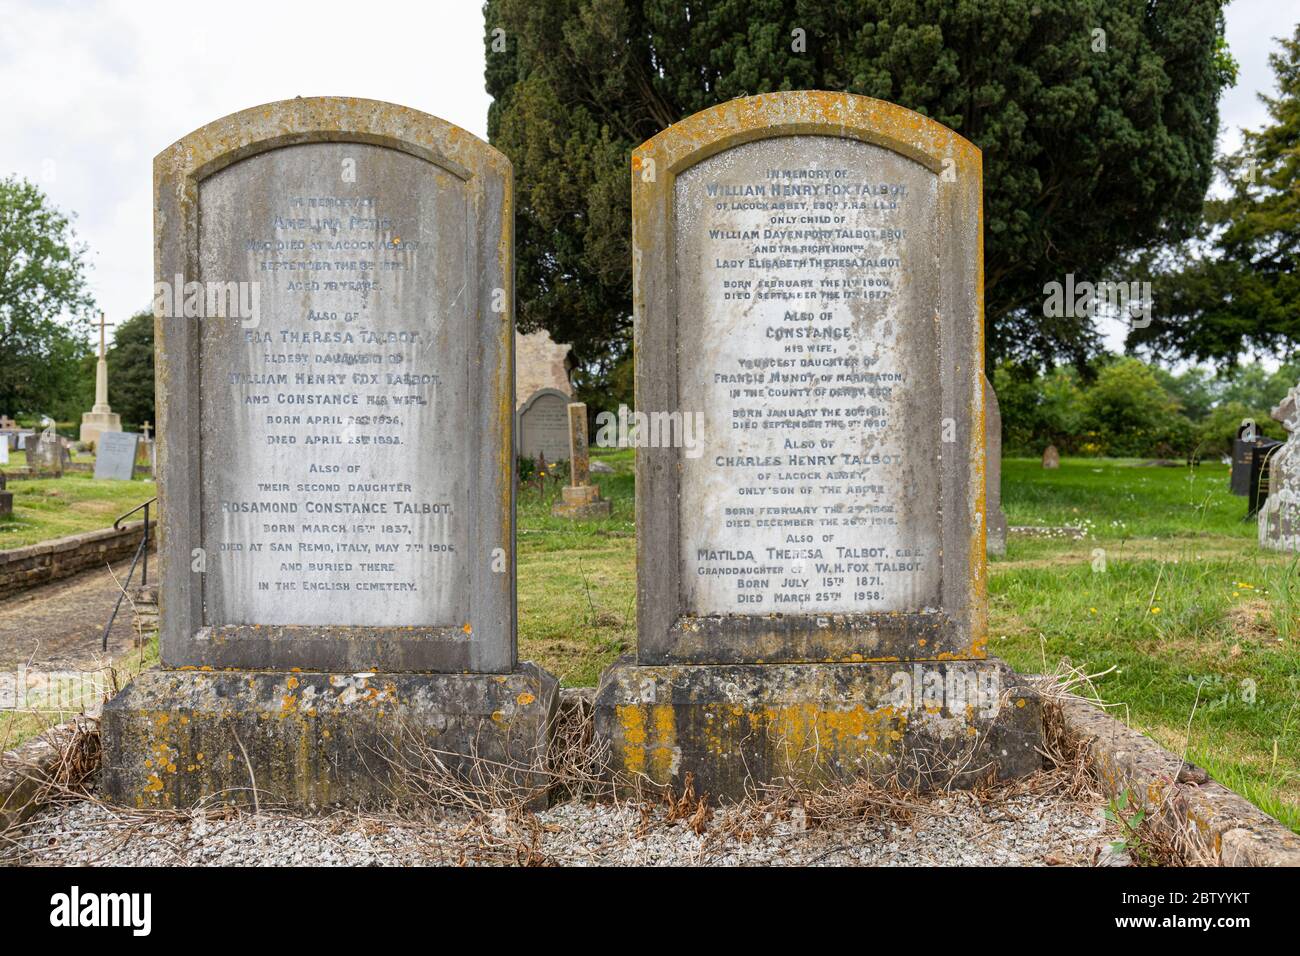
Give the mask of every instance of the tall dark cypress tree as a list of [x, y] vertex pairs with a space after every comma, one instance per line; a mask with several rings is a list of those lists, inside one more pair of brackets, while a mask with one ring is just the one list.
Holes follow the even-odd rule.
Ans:
[[1135, 250], [1190, 235], [1198, 225], [1212, 169], [1218, 98], [1231, 73], [1219, 0], [981, 0], [977, 3], [950, 0], [488, 0], [485, 7], [490, 138], [514, 163], [518, 205], [518, 315], [523, 328], [545, 327], [596, 369], [594, 385], [627, 386], [620, 364], [629, 353], [631, 285], [629, 151], [674, 121], [729, 98], [773, 90], [811, 88], [845, 91], [891, 100], [949, 125], [984, 150], [987, 350], [990, 364], [1004, 357], [1035, 362], [1085, 359], [1099, 344], [1089, 319], [1043, 317], [1043, 284], [1073, 271], [1078, 279], [1101, 279]]

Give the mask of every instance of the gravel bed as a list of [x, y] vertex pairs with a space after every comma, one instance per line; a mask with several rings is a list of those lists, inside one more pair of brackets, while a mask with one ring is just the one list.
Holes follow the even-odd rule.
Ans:
[[1100, 857], [1115, 865], [1104, 848], [1116, 838], [1101, 805], [1073, 802], [1053, 794], [1025, 793], [982, 802], [966, 792], [929, 797], [908, 822], [836, 821], [809, 828], [788, 813], [717, 813], [696, 832], [687, 822], [671, 820], [663, 807], [570, 802], [521, 819], [447, 814], [422, 821], [358, 814], [303, 817], [273, 812], [201, 814], [121, 813], [90, 800], [63, 802], [46, 809], [15, 832], [0, 838], [0, 862], [40, 865], [266, 865], [381, 866], [507, 864], [612, 865], [859, 865], [886, 866], [1093, 865]]

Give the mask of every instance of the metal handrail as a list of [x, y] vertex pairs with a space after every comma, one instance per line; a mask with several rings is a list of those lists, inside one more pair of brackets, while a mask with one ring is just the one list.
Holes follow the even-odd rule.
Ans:
[[140, 544], [137, 548], [125, 581], [120, 587], [119, 596], [104, 630], [101, 643], [103, 651], [107, 651], [109, 634], [117, 616], [123, 599], [129, 586], [138, 562], [143, 558], [141, 586], [147, 585], [148, 567], [148, 552], [150, 525], [149, 514], [150, 506], [158, 500], [155, 496], [120, 516], [113, 523], [113, 530], [121, 530], [121, 523], [131, 516], [143, 510], [143, 532]]
[[151, 505], [157, 501], [157, 496], [149, 499], [145, 502], [120, 516], [115, 520], [113, 526], [114, 530], [121, 530], [120, 525], [122, 521], [143, 509], [147, 510]]

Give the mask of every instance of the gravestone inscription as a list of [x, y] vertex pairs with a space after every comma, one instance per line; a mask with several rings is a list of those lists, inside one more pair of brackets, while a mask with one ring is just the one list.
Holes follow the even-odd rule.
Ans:
[[129, 480], [133, 478], [136, 461], [137, 445], [140, 435], [133, 433], [104, 431], [99, 433], [96, 441], [94, 475], [95, 479]]
[[570, 456], [569, 441], [568, 406], [571, 399], [567, 394], [556, 389], [543, 389], [532, 394], [518, 411], [519, 455], [535, 459], [544, 456], [546, 460], [552, 462], [568, 460]]
[[[597, 726], [610, 742], [616, 768], [672, 784], [688, 772], [712, 795], [741, 795], [754, 779], [850, 773], [923, 747], [937, 754], [957, 721], [962, 739], [1004, 734], [996, 700], [977, 708], [960, 688], [1009, 680], [1006, 667], [986, 660], [984, 426], [979, 152], [949, 129], [894, 105], [844, 94], [792, 92], [734, 100], [677, 123], [633, 152], [636, 409], [656, 426], [637, 454], [638, 633], [636, 663], [620, 663], [607, 676], [597, 703]], [[1036, 764], [1031, 733], [1012, 745], [998, 772], [1020, 773]], [[901, 686], [928, 682], [954, 691], [935, 712]], [[686, 423], [696, 426], [699, 444], [686, 442]]]
[[[162, 525], [161, 672], [142, 676], [104, 709], [108, 790], [119, 800], [171, 805], [231, 790], [233, 770], [215, 764], [151, 788], [146, 746], [223, 755], [241, 737], [258, 776], [294, 805], [363, 800], [392, 789], [395, 768], [385, 757], [394, 746], [424, 743], [455, 768], [483, 758], [514, 770], [519, 787], [539, 787], [530, 764], [545, 747], [557, 685], [541, 668], [517, 662], [514, 613], [511, 172], [501, 153], [445, 122], [403, 107], [360, 99], [315, 97], [270, 104], [216, 121], [168, 148], [155, 161], [159, 398], [157, 451]], [[148, 724], [160, 701], [192, 718], [181, 735]], [[267, 735], [262, 720], [289, 708], [292, 731]], [[321, 773], [291, 772], [305, 759]]]

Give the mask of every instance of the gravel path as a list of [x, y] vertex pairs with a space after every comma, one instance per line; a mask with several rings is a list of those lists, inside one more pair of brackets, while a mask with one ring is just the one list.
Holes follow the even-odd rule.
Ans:
[[696, 833], [687, 822], [670, 820], [663, 808], [570, 802], [521, 819], [448, 815], [422, 822], [353, 814], [306, 818], [273, 813], [196, 815], [120, 813], [88, 800], [58, 804], [29, 821], [16, 836], [0, 837], [0, 861], [45, 865], [453, 865], [538, 863], [568, 865], [861, 865], [884, 866], [1001, 865], [1092, 865], [1114, 836], [1101, 805], [1068, 801], [1057, 795], [1023, 793], [982, 803], [966, 792], [931, 797], [908, 823], [839, 821], [814, 827], [803, 827], [797, 813], [716, 814]]
[[[11, 670], [21, 664], [38, 669], [71, 669], [92, 670], [102, 666], [106, 657], [112, 658], [131, 650], [134, 634], [131, 605], [125, 601], [111, 631], [107, 656], [101, 650], [102, 633], [119, 594], [118, 581], [124, 581], [131, 562], [127, 560], [113, 566], [112, 574], [106, 565], [91, 569], [68, 578], [35, 587], [0, 601], [0, 668]], [[137, 583], [141, 572], [137, 569]]]

